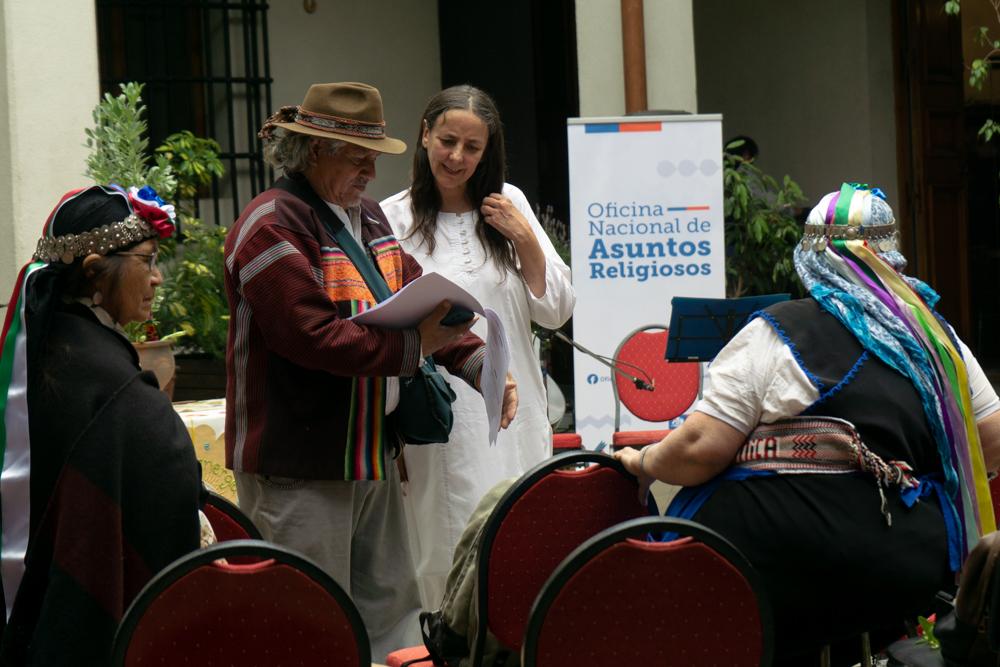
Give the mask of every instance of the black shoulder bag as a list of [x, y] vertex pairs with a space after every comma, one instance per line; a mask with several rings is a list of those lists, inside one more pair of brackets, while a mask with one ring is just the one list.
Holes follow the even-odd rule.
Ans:
[[[432, 357], [428, 355], [413, 377], [399, 377], [399, 403], [393, 414], [396, 430], [405, 443], [416, 445], [446, 443], [449, 439], [453, 423], [453, 414], [451, 404], [456, 400], [456, 395], [446, 380], [437, 370]], [[361, 274], [375, 299], [380, 302], [393, 294], [369, 257], [325, 202], [321, 200], [307, 183], [301, 179], [281, 178], [273, 185], [296, 196], [312, 207], [329, 234], [333, 237]]]

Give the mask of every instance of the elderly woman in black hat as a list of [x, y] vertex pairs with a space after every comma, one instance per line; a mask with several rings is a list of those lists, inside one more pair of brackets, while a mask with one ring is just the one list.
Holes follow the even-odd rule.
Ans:
[[[323, 566], [353, 598], [365, 622], [376, 657], [420, 639], [417, 617], [420, 605], [404, 519], [399, 476], [395, 462], [400, 445], [387, 418], [399, 402], [399, 376], [414, 376], [425, 354], [477, 389], [485, 352], [483, 341], [468, 331], [472, 322], [448, 327], [440, 323], [449, 308], [446, 302], [413, 328], [391, 329], [357, 324], [349, 318], [375, 304], [378, 291], [395, 292], [422, 274], [419, 264], [399, 246], [379, 205], [363, 196], [380, 155], [403, 153], [406, 144], [386, 135], [380, 91], [361, 82], [311, 85], [301, 106], [283, 108], [266, 122], [261, 132], [267, 160], [285, 176], [251, 202], [229, 232], [225, 248], [226, 288], [233, 314], [229, 330], [226, 436], [227, 465], [235, 471], [239, 502], [268, 539], [304, 552]], [[512, 418], [517, 395], [507, 395], [505, 423]]]
[[158, 240], [173, 233], [172, 212], [150, 189], [125, 191], [115, 186], [93, 186], [66, 194], [49, 217], [33, 261], [20, 272], [0, 341], [0, 440], [4, 446], [0, 494], [2, 506], [2, 580], [7, 615], [0, 650], [2, 664], [104, 664], [109, 658], [113, 635], [125, 610], [149, 578], [176, 558], [199, 547], [200, 472], [187, 431], [151, 372], [141, 372], [136, 352], [123, 333], [122, 325], [149, 319], [154, 293], [162, 278], [156, 265]]

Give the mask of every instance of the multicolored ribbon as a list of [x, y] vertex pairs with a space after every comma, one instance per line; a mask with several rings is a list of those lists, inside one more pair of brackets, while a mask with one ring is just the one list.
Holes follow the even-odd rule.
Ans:
[[0, 458], [2, 465], [0, 481], [0, 573], [6, 605], [6, 615], [9, 619], [25, 567], [24, 563], [30, 528], [30, 447], [27, 396], [26, 334], [24, 313], [27, 285], [31, 274], [44, 267], [44, 263], [33, 263], [23, 267], [16, 281], [0, 337]]
[[[915, 361], [922, 367], [918, 372], [926, 379], [925, 383], [916, 382], [940, 455], [945, 479], [944, 488], [958, 516], [966, 555], [982, 535], [996, 529], [986, 471], [970, 394], [967, 368], [951, 331], [916, 289], [862, 239], [851, 240], [835, 238], [822, 253], [837, 274], [871, 294], [903, 324], [918, 347], [908, 344], [907, 349], [923, 351]], [[866, 208], [870, 206], [869, 197], [879, 196], [880, 192], [869, 190], [866, 185], [845, 183], [838, 194], [829, 200], [826, 212], [826, 224], [863, 227]], [[837, 292], [824, 285], [814, 285], [810, 290], [820, 303], [839, 298]], [[896, 369], [901, 365], [898, 360], [885, 360]], [[921, 388], [921, 384], [929, 385], [929, 392]], [[842, 312], [833, 313], [843, 320]]]

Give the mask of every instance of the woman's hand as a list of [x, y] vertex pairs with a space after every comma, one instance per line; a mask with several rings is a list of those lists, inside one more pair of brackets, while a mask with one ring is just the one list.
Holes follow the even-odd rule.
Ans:
[[546, 288], [545, 275], [545, 254], [531, 226], [525, 217], [509, 198], [499, 193], [494, 193], [484, 198], [481, 209], [486, 222], [497, 230], [513, 243], [520, 265], [522, 277], [533, 295], [537, 298], [544, 297]]
[[441, 321], [449, 311], [452, 304], [446, 300], [441, 302], [435, 310], [418, 324], [417, 328], [420, 335], [421, 352], [422, 356], [431, 355], [443, 347], [461, 338], [468, 332], [479, 318], [473, 318], [464, 323], [450, 326], [441, 325]]
[[640, 484], [645, 476], [670, 484], [684, 486], [694, 486], [708, 481], [731, 465], [746, 437], [743, 433], [719, 419], [695, 410], [678, 428], [673, 430], [662, 440], [639, 451], [627, 449], [614, 453], [615, 458], [621, 461], [628, 471], [640, 478]]
[[523, 215], [513, 204], [510, 199], [499, 193], [494, 193], [484, 198], [481, 208], [482, 213], [487, 223], [497, 230], [516, 245], [524, 241], [529, 237], [534, 239], [535, 235], [530, 225]]
[[513, 420], [516, 414], [518, 403], [517, 384], [512, 375], [508, 372], [506, 378], [503, 396], [501, 415], [501, 428], [506, 429]]
[[626, 447], [613, 453], [614, 458], [622, 463], [628, 472], [637, 477], [639, 483], [638, 498], [641, 504], [645, 505], [650, 486], [654, 480], [652, 476], [646, 473], [644, 467], [644, 454], [647, 448], [654, 445], [648, 445], [641, 450], [637, 450], [631, 447]]
[[[513, 420], [516, 414], [518, 403], [517, 385], [512, 375], [508, 372], [506, 377], [502, 401], [501, 412], [501, 420], [500, 427], [505, 430]], [[481, 368], [475, 380], [475, 389], [481, 393], [482, 389], [481, 385], [483, 372]]]

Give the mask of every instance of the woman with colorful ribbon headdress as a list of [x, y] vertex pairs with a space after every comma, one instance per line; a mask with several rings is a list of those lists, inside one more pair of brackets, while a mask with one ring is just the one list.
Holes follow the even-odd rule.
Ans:
[[[775, 622], [777, 664], [814, 663], [822, 645], [844, 641], [864, 631], [899, 635], [902, 620], [929, 613], [936, 591], [950, 587], [965, 557], [982, 534], [996, 529], [985, 473], [1000, 467], [1000, 401], [972, 354], [934, 307], [939, 297], [925, 284], [901, 273], [906, 261], [899, 252], [897, 225], [880, 189], [845, 183], [839, 191], [827, 194], [811, 212], [793, 259], [810, 298], [780, 303], [756, 314], [711, 363], [706, 392], [685, 424], [655, 446], [618, 453], [625, 466], [648, 484], [653, 478], [683, 486], [666, 513], [706, 524], [732, 541], [763, 575]], [[838, 657], [853, 665], [856, 642], [851, 639]]]
[[0, 550], [6, 621], [0, 641], [0, 664], [107, 664], [116, 627], [130, 602], [152, 575], [176, 558], [199, 547], [200, 474], [189, 436], [152, 373], [140, 371], [135, 350], [123, 334], [122, 324], [149, 319], [155, 288], [163, 281], [156, 264], [158, 240], [173, 233], [173, 211], [148, 188], [126, 192], [116, 186], [95, 186], [66, 193], [48, 218], [32, 262], [20, 271], [5, 319], [0, 340], [0, 447], [4, 461], [0, 481]]

